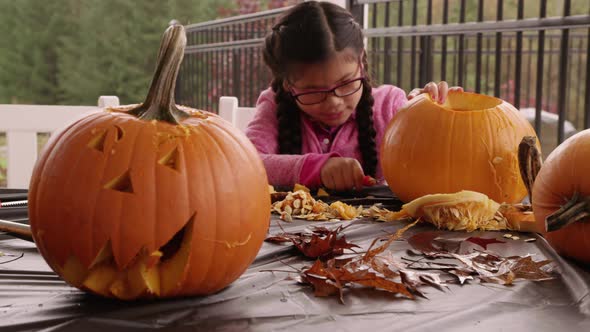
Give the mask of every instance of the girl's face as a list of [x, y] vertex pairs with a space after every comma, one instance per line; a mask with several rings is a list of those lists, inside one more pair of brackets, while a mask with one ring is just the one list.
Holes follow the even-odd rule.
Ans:
[[[297, 96], [296, 101], [300, 109], [312, 119], [330, 127], [336, 127], [346, 122], [356, 108], [362, 94], [362, 82], [358, 79], [362, 77], [363, 71], [357, 56], [352, 56], [351, 51], [345, 50], [338, 53], [333, 57], [324, 62], [297, 66], [297, 73], [287, 84], [287, 88], [293, 96]], [[325, 92], [334, 88], [336, 91]]]

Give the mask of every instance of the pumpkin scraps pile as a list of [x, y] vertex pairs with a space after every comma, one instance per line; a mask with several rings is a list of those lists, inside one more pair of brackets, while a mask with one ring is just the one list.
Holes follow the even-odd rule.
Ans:
[[[509, 241], [518, 241], [520, 237], [500, 233], [495, 237], [485, 237], [471, 236], [467, 233], [452, 233], [440, 231], [429, 231], [417, 232], [404, 240], [404, 233], [423, 219], [407, 217], [407, 211], [391, 212], [374, 206], [368, 209], [350, 207], [338, 201], [329, 205], [313, 198], [307, 191], [299, 190], [286, 195], [285, 199], [273, 203], [273, 212], [280, 214], [282, 220], [291, 221], [293, 217], [308, 220], [349, 220], [360, 216], [385, 219], [388, 213], [406, 216], [397, 222], [406, 224], [393, 234], [374, 238], [367, 249], [347, 240], [345, 232], [358, 224], [352, 222], [344, 226], [340, 225], [331, 229], [323, 226], [308, 227], [302, 232], [291, 233], [285, 232], [269, 235], [265, 241], [273, 244], [291, 245], [307, 259], [315, 260], [312, 265], [299, 268], [290, 265], [300, 284], [312, 286], [315, 296], [322, 297], [336, 295], [343, 304], [345, 293], [352, 290], [375, 289], [388, 292], [411, 300], [418, 296], [426, 298], [423, 287], [431, 286], [443, 292], [451, 284], [489, 283], [511, 285], [518, 280], [545, 281], [555, 278], [554, 267], [550, 260], [535, 260], [532, 254], [506, 257], [489, 249], [490, 244], [500, 249]], [[393, 251], [389, 247], [397, 241], [407, 242], [407, 249]], [[523, 234], [521, 244], [526, 246], [536, 238]], [[292, 272], [268, 270], [264, 272]]]

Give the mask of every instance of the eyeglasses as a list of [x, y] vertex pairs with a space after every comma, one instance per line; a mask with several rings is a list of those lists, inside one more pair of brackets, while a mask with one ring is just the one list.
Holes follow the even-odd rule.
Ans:
[[298, 101], [301, 105], [309, 105], [318, 104], [326, 100], [327, 96], [331, 93], [338, 97], [345, 97], [353, 94], [357, 92], [363, 85], [364, 76], [348, 80], [330, 88], [305, 92], [297, 94], [292, 87], [289, 88], [291, 96]]

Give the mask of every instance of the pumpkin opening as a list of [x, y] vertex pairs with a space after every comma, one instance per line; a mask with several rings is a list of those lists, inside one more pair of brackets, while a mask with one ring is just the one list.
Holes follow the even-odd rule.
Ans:
[[128, 169], [126, 172], [108, 182], [107, 183], [103, 188], [128, 193], [134, 193], [133, 186], [131, 179], [130, 172]]
[[107, 131], [103, 130], [91, 139], [87, 146], [90, 148], [95, 149], [100, 152], [104, 152], [104, 145], [107, 133]]
[[175, 148], [161, 158], [158, 162], [158, 163], [162, 165], [170, 168], [176, 171], [179, 171], [179, 160], [178, 147], [175, 147]]
[[470, 93], [460, 92], [449, 93], [445, 103], [441, 106], [447, 110], [451, 110], [460, 112], [477, 111], [482, 111], [488, 109], [494, 108], [500, 105], [503, 101], [497, 98], [489, 96]]
[[172, 237], [167, 243], [162, 246], [159, 250], [162, 254], [161, 261], [165, 261], [170, 259], [180, 250], [185, 234], [188, 223]]
[[115, 142], [122, 140], [122, 139], [124, 135], [124, 130], [119, 126], [115, 125], [115, 130], [116, 128], [115, 135]]
[[115, 297], [120, 299], [131, 300], [139, 297], [169, 295], [177, 290], [186, 275], [187, 265], [190, 254], [190, 245], [192, 241], [192, 230], [194, 223], [194, 214], [184, 227], [179, 231], [164, 245], [160, 249], [150, 253], [145, 248], [141, 250], [129, 265], [121, 270], [117, 268], [113, 254], [110, 241], [108, 241], [95, 258], [89, 269], [85, 269], [75, 256], [71, 256], [66, 262], [61, 270], [65, 280], [75, 286], [87, 289], [98, 294], [108, 297]]

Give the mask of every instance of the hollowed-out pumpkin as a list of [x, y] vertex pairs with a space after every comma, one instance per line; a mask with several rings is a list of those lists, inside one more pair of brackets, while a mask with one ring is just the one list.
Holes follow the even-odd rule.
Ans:
[[270, 200], [265, 170], [255, 148], [242, 133], [217, 115], [175, 105], [173, 92], [186, 41], [183, 26], [173, 26], [166, 31], [161, 45], [156, 72], [146, 101], [140, 105], [110, 108], [90, 114], [53, 135], [38, 160], [31, 179], [29, 198], [29, 217], [35, 243], [48, 264], [71, 285], [105, 296], [127, 299], [208, 294], [222, 289], [240, 276], [254, 259], [264, 239], [268, 225]]
[[381, 147], [381, 162], [385, 178], [392, 190], [405, 203], [428, 194], [451, 193], [467, 190], [483, 193], [493, 200], [500, 203], [518, 203], [525, 197], [527, 192], [520, 175], [518, 161], [518, 146], [524, 136], [536, 136], [534, 130], [524, 117], [509, 103], [493, 97], [468, 92], [450, 92], [444, 104], [439, 104], [431, 100], [429, 94], [423, 94], [413, 99], [395, 115], [385, 132]]
[[547, 227], [548, 232], [544, 235], [550, 243], [559, 253], [590, 265], [590, 128], [569, 138], [559, 145], [546, 159], [534, 181], [532, 206], [537, 223], [543, 228]]

